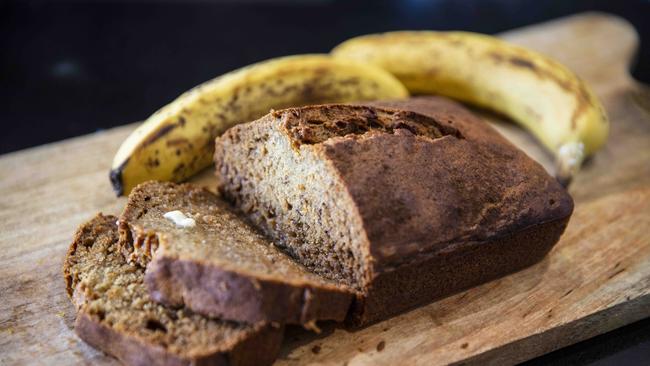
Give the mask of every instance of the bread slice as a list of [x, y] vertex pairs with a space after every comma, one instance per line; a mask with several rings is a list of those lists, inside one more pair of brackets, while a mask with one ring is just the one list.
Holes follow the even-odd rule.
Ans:
[[143, 283], [144, 269], [127, 263], [117, 249], [118, 234], [115, 217], [100, 214], [78, 229], [65, 260], [63, 270], [68, 292], [77, 310], [75, 329], [78, 335], [88, 343], [114, 356], [127, 365], [200, 365], [215, 364], [252, 365], [271, 364], [278, 353], [284, 331], [280, 325], [265, 325], [261, 323], [246, 325], [209, 319], [184, 309], [173, 309], [154, 303], [148, 295]]
[[360, 292], [350, 317], [354, 324], [366, 324], [528, 266], [542, 259], [562, 234], [573, 209], [572, 198], [542, 167], [508, 142], [489, 126], [456, 103], [438, 98], [422, 97], [403, 101], [355, 105], [322, 105], [276, 111], [256, 121], [236, 126], [217, 139], [215, 157], [218, 187], [222, 194], [243, 212], [294, 258], [315, 272], [349, 285]]
[[[347, 314], [353, 295], [350, 289], [312, 273], [282, 252], [230, 209], [228, 205], [211, 192], [194, 185], [150, 181], [137, 186], [130, 195], [119, 222], [121, 247], [125, 255], [132, 260], [143, 264], [150, 261], [144, 279], [154, 300], [173, 306], [185, 306], [201, 314], [245, 322], [269, 321], [310, 325], [317, 320], [343, 320]], [[194, 220], [194, 226], [182, 228], [163, 215], [172, 211], [180, 211]]]

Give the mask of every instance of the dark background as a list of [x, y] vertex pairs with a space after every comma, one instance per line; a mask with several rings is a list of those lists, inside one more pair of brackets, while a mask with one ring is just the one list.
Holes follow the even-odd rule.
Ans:
[[[289, 54], [326, 52], [345, 39], [361, 34], [403, 29], [458, 29], [489, 33], [494, 33], [582, 11], [597, 10], [620, 15], [632, 23], [641, 36], [641, 48], [632, 73], [639, 80], [650, 84], [650, 0], [556, 1], [475, 0], [331, 1], [326, 0], [158, 2], [97, 1], [81, 2], [43, 1], [0, 1], [0, 154], [144, 119], [187, 89], [223, 73], [260, 60]], [[535, 365], [650, 365], [650, 318], [531, 361]]]
[[473, 0], [332, 1], [322, 0], [202, 1], [198, 2], [112, 1], [65, 2], [59, 1], [0, 1], [0, 121], [1, 125], [0, 154], [143, 119], [187, 89], [223, 73], [260, 60], [288, 54], [326, 52], [343, 40], [360, 34], [402, 29], [459, 29], [489, 33], [494, 33], [582, 11], [599, 10], [621, 15], [634, 24], [641, 36], [642, 46], [633, 74], [640, 80], [650, 83], [650, 0], [557, 1]]

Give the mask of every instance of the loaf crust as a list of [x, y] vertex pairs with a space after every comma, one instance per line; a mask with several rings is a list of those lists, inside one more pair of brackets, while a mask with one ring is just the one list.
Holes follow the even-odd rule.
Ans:
[[[172, 306], [185, 306], [203, 315], [250, 323], [261, 321], [310, 325], [317, 320], [345, 320], [354, 293], [348, 288], [314, 274], [282, 252], [215, 195], [204, 188], [190, 184], [179, 184], [150, 181], [137, 186], [132, 192], [119, 221], [121, 251], [129, 259], [147, 267], [145, 281], [153, 300]], [[173, 210], [179, 210], [195, 219], [196, 227], [180, 228], [162, 215]]]
[[[355, 287], [359, 293], [349, 318], [355, 325], [367, 324], [525, 267], [540, 260], [558, 240], [565, 228], [573, 209], [572, 198], [541, 166], [512, 145], [488, 125], [456, 103], [441, 98], [420, 97], [404, 101], [378, 102], [361, 105], [325, 105], [290, 109], [274, 112], [252, 123], [236, 126], [217, 139], [215, 157], [219, 190], [299, 261], [315, 271]], [[335, 253], [336, 263], [332, 264], [317, 249], [324, 247]], [[337, 234], [335, 239], [327, 237], [332, 231]], [[349, 228], [342, 232], [340, 222]], [[318, 227], [327, 222], [325, 231]]]
[[77, 310], [75, 330], [84, 341], [114, 356], [126, 365], [258, 365], [271, 364], [278, 354], [283, 334], [283, 327], [263, 324], [247, 325], [209, 319], [183, 309], [170, 309], [151, 301], [146, 292], [143, 282], [144, 272], [142, 268], [127, 263], [117, 249], [118, 236], [116, 223], [117, 217], [100, 214], [79, 228], [70, 247], [64, 263], [63, 273], [68, 293]]

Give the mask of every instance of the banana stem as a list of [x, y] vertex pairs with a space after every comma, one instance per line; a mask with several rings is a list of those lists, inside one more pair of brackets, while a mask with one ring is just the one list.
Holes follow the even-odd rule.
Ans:
[[574, 176], [578, 171], [585, 157], [585, 147], [583, 142], [569, 142], [563, 144], [559, 147], [556, 159], [556, 178], [560, 184], [567, 188]]

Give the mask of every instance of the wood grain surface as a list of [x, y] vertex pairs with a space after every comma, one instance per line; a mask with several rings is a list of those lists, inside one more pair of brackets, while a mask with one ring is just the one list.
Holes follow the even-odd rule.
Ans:
[[[650, 93], [631, 79], [627, 70], [638, 43], [637, 35], [626, 22], [608, 15], [588, 13], [510, 32], [503, 35], [508, 40], [546, 53], [562, 61], [589, 82], [603, 101], [612, 121], [611, 137], [604, 150], [591, 159], [569, 189], [576, 202], [575, 212], [561, 241], [545, 260], [530, 268], [360, 330], [351, 331], [326, 323], [321, 334], [313, 334], [298, 328], [289, 329], [278, 365], [311, 364], [367, 365], [476, 363], [505, 365], [517, 363], [650, 316]], [[73, 330], [74, 310], [65, 294], [60, 268], [75, 227], [98, 212], [120, 213], [125, 198], [116, 199], [108, 182], [108, 171], [112, 157], [120, 143], [133, 129], [134, 124], [102, 132], [1, 156], [0, 165], [0, 365], [27, 364], [67, 365], [88, 363], [113, 364], [117, 362], [90, 347], [76, 337]], [[531, 137], [512, 125], [488, 117], [508, 138], [548, 167], [550, 158]], [[209, 170], [196, 180], [209, 184], [213, 181]]]

